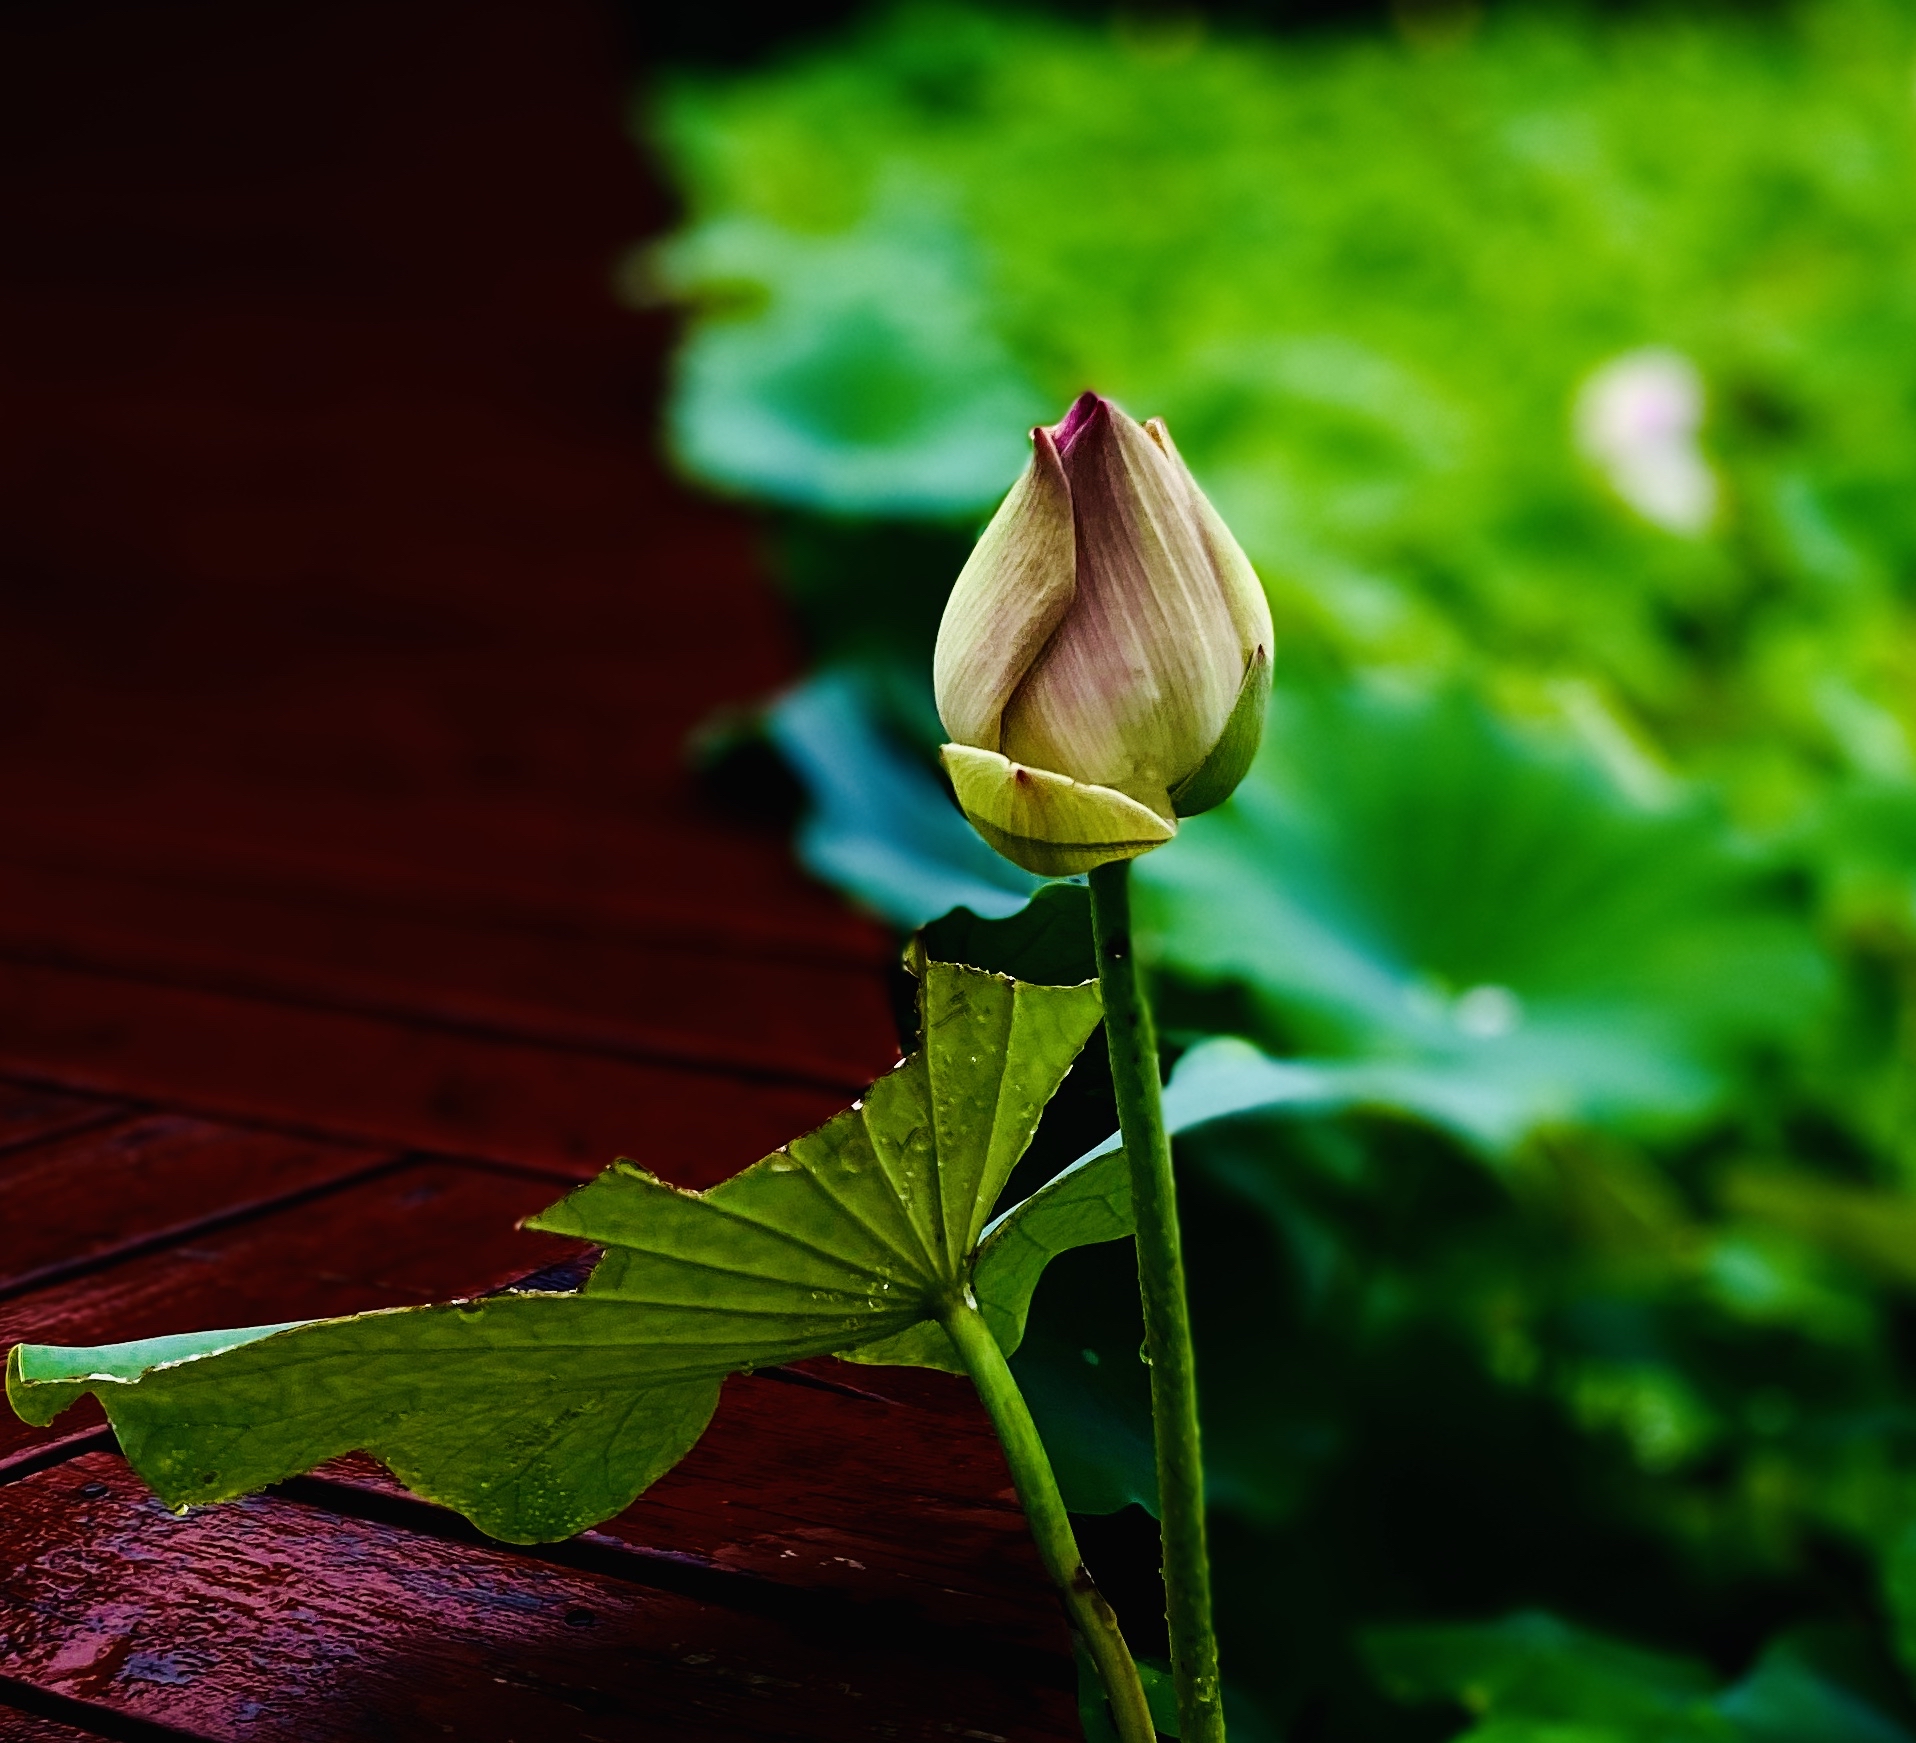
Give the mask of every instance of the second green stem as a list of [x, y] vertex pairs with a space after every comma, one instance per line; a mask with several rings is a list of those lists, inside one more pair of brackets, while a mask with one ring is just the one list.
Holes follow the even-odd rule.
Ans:
[[1084, 1567], [1061, 1495], [1033, 1419], [1000, 1348], [981, 1315], [968, 1299], [952, 1303], [941, 1319], [974, 1382], [1001, 1442], [1040, 1557], [1062, 1596], [1073, 1627], [1099, 1672], [1121, 1743], [1156, 1743], [1156, 1735], [1138, 1671], [1121, 1634], [1116, 1616]]
[[1093, 924], [1113, 1085], [1129, 1168], [1153, 1413], [1168, 1624], [1183, 1743], [1224, 1743], [1225, 1732], [1211, 1604], [1195, 1367], [1170, 1146], [1163, 1120], [1159, 1063], [1154, 1029], [1131, 941], [1128, 860], [1093, 868], [1089, 875]]

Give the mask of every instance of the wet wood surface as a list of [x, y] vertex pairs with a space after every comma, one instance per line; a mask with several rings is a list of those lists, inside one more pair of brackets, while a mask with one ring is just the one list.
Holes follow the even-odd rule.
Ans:
[[[622, 1152], [687, 1185], [708, 1185], [833, 1112], [896, 1057], [883, 980], [892, 942], [794, 872], [781, 833], [715, 810], [688, 775], [683, 745], [702, 719], [775, 690], [799, 660], [745, 519], [677, 485], [654, 454], [667, 318], [620, 309], [609, 290], [621, 250], [665, 222], [665, 205], [623, 129], [630, 76], [612, 20], [579, 0], [337, 0], [324, 8], [76, 0], [0, 16], [0, 646], [0, 1340], [88, 1343], [482, 1294], [582, 1251], [513, 1225]], [[130, 1475], [91, 1401], [41, 1431], [0, 1415], [0, 1743], [116, 1738], [532, 1740], [1075, 1737], [1067, 1641], [986, 1424], [960, 1381], [825, 1362], [729, 1382], [707, 1439], [624, 1516], [565, 1544], [530, 1551], [492, 1543], [356, 1455], [250, 1501], [173, 1518]]]
[[937, 1738], [1030, 1735], [1034, 1709], [1057, 1712], [1067, 1691], [1035, 1681], [1033, 1672], [1060, 1668], [953, 1629], [911, 1628], [883, 1604], [830, 1601], [772, 1584], [689, 1579], [655, 1558], [611, 1552], [551, 1559], [424, 1533], [278, 1494], [173, 1518], [114, 1457], [92, 1452], [20, 1481], [0, 1521], [0, 1556], [14, 1563], [9, 1672], [73, 1703], [61, 1716], [80, 1719], [89, 1706], [158, 1721], [201, 1738], [432, 1737], [529, 1740], [580, 1735], [606, 1739]]

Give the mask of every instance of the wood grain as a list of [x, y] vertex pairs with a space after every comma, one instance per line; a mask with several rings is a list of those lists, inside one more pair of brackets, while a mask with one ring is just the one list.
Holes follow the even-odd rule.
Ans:
[[0, 1743], [77, 1743], [92, 1733], [32, 1713], [16, 1710], [0, 1710]]
[[[695, 1450], [621, 1516], [584, 1535], [580, 1542], [687, 1561], [818, 1596], [880, 1604], [903, 1626], [970, 1631], [979, 1639], [1060, 1656], [1069, 1652], [1062, 1611], [1039, 1566], [1002, 1455], [965, 1382], [952, 1379], [955, 1409], [941, 1414], [855, 1391], [868, 1369], [833, 1363], [846, 1381], [830, 1390], [771, 1374], [728, 1379], [715, 1420]], [[322, 1466], [318, 1481], [395, 1500], [406, 1493], [381, 1467], [360, 1454]]]
[[219, 1219], [228, 1219], [362, 1175], [390, 1158], [378, 1151], [229, 1127], [172, 1114], [150, 1114], [0, 1157], [0, 1297], [19, 1294], [32, 1285], [175, 1239]]
[[156, 1718], [209, 1739], [457, 1736], [465, 1743], [553, 1743], [682, 1737], [717, 1743], [804, 1736], [1030, 1743], [1077, 1734], [1066, 1660], [1049, 1681], [1034, 1682], [1022, 1660], [1010, 1675], [986, 1654], [948, 1651], [933, 1632], [915, 1650], [892, 1634], [877, 1651], [845, 1633], [839, 1611], [773, 1617], [719, 1607], [655, 1587], [464, 1543], [449, 1543], [267, 1496], [174, 1518], [151, 1499], [115, 1456], [94, 1453], [11, 1486], [0, 1520], [0, 1563], [13, 1569], [0, 1587], [12, 1675], [111, 1712]]
[[152, 981], [349, 1009], [668, 1062], [680, 1060], [756, 1074], [808, 1078], [854, 1095], [894, 1060], [882, 990], [869, 962], [805, 946], [732, 935], [732, 924], [584, 918], [556, 904], [541, 909], [477, 900], [457, 890], [405, 897], [296, 882], [284, 888], [218, 867], [172, 870], [53, 852], [37, 842], [0, 841], [0, 953], [18, 961], [122, 968]]
[[47, 1074], [107, 1094], [134, 1096], [203, 1112], [340, 1132], [357, 1140], [495, 1157], [584, 1179], [623, 1153], [683, 1186], [710, 1185], [833, 1115], [861, 1088], [817, 1085], [798, 1070], [754, 1081], [719, 1069], [685, 1069], [595, 1046], [573, 1046], [364, 1011], [171, 985], [120, 971], [95, 971], [0, 961], [0, 1069]]
[[20, 1146], [35, 1143], [60, 1133], [102, 1123], [122, 1111], [115, 1104], [54, 1089], [0, 1080], [0, 1154]]

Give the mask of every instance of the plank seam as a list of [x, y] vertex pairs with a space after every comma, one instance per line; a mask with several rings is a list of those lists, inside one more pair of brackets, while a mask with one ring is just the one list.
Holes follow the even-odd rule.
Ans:
[[127, 1103], [117, 1102], [95, 1112], [80, 1116], [70, 1123], [60, 1124], [16, 1138], [0, 1140], [0, 1157], [8, 1157], [39, 1145], [58, 1143], [125, 1119], [131, 1110]]
[[[32, 1069], [17, 1059], [9, 1061], [0, 1083], [28, 1088], [88, 1095], [112, 1095], [116, 1101], [115, 1119], [150, 1114], [184, 1115], [234, 1129], [338, 1145], [392, 1151], [394, 1142], [390, 1133], [322, 1125], [295, 1119], [280, 1119], [193, 1098], [157, 1100], [149, 1095], [132, 1094], [87, 1077], [60, 1077]], [[556, 1163], [548, 1166], [482, 1154], [406, 1144], [403, 1155], [416, 1161], [442, 1162], [515, 1177], [556, 1182], [574, 1188], [588, 1175]], [[64, 1131], [47, 1135], [49, 1144], [72, 1134]]]
[[117, 1437], [110, 1426], [98, 1426], [62, 1436], [52, 1441], [33, 1444], [0, 1458], [0, 1487], [55, 1467], [83, 1454], [98, 1451], [118, 1451]]
[[158, 1252], [203, 1235], [216, 1233], [331, 1195], [417, 1164], [418, 1158], [404, 1153], [380, 1157], [366, 1166], [339, 1177], [264, 1199], [257, 1200], [140, 1236], [103, 1251], [70, 1260], [54, 1262], [0, 1283], [0, 1302], [8, 1301]]
[[772, 1381], [820, 1391], [861, 1401], [880, 1404], [888, 1407], [916, 1410], [924, 1407], [789, 1366], [781, 1365], [754, 1370], [757, 1376]]
[[494, 1539], [456, 1513], [416, 1497], [309, 1475], [289, 1479], [264, 1491], [270, 1496], [337, 1517], [358, 1519], [408, 1533], [562, 1567], [646, 1589], [666, 1591], [725, 1610], [759, 1616], [808, 1633], [839, 1639], [849, 1627], [865, 1640], [886, 1641], [940, 1658], [972, 1663], [987, 1646], [995, 1661], [1013, 1663], [1027, 1679], [1061, 1688], [1077, 1686], [1069, 1658], [1035, 1646], [1006, 1641], [981, 1624], [934, 1622], [909, 1603], [895, 1598], [856, 1598], [840, 1592], [798, 1588], [712, 1563], [702, 1556], [633, 1544], [591, 1530], [557, 1543], [522, 1545]]
[[0, 1672], [0, 1705], [119, 1743], [204, 1743], [204, 1733], [184, 1731], [114, 1709], [102, 1704], [56, 1693]]
[[625, 1040], [604, 1032], [541, 1030], [427, 1005], [412, 1007], [347, 997], [216, 973], [193, 975], [88, 959], [83, 953], [25, 947], [0, 941], [0, 962], [64, 974], [110, 980], [175, 992], [188, 992], [323, 1015], [354, 1018], [499, 1045], [663, 1067], [744, 1082], [857, 1094], [869, 1080], [835, 1066], [819, 1061], [791, 1063], [761, 1055], [676, 1045], [662, 1031], [644, 1030]]
[[[625, 947], [694, 951], [746, 962], [774, 962], [841, 972], [885, 968], [894, 954], [883, 942], [864, 946], [847, 939], [845, 949], [820, 948], [810, 916], [787, 923], [733, 911], [716, 927], [709, 909], [650, 903], [614, 910], [595, 910], [582, 920], [577, 909], [497, 887], [464, 886], [453, 891], [388, 867], [378, 871], [340, 866], [332, 878], [310, 854], [269, 868], [263, 861], [244, 865], [229, 844], [191, 865], [176, 857], [165, 865], [126, 866], [123, 840], [78, 841], [68, 836], [51, 852], [34, 852], [12, 842], [0, 848], [0, 864], [35, 874], [103, 876], [102, 864], [114, 867], [111, 876], [140, 888], [202, 892], [291, 905], [316, 899], [334, 911], [344, 902], [371, 915], [397, 919], [452, 914], [460, 924], [505, 929], [532, 937], [588, 942], [600, 937]], [[142, 849], [153, 851], [152, 836], [141, 835]]]

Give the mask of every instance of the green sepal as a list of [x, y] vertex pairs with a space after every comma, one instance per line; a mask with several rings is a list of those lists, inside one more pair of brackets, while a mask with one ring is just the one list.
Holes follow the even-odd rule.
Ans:
[[941, 760], [960, 807], [979, 834], [999, 853], [1037, 876], [1072, 876], [1116, 860], [1136, 857], [1175, 837], [1177, 824], [1128, 794], [1042, 768], [1016, 763], [995, 751], [950, 742], [941, 748]]
[[1026, 870], [1045, 877], [1073, 877], [1115, 860], [1136, 858], [1171, 839], [1113, 841], [1088, 844], [1059, 844], [1009, 832], [978, 816], [968, 816], [976, 832], [1000, 855]]
[[1179, 818], [1191, 817], [1213, 809], [1229, 798], [1250, 770], [1263, 736], [1271, 691], [1271, 669], [1269, 655], [1262, 646], [1254, 649], [1224, 731], [1202, 765], [1169, 791], [1174, 810]]

